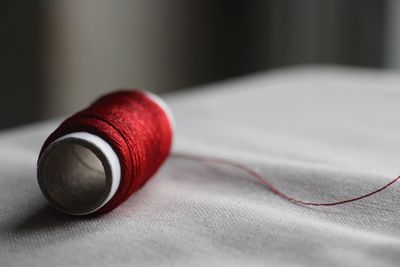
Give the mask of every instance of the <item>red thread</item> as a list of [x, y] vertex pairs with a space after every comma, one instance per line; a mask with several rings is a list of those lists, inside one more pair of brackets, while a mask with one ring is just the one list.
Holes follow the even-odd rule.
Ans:
[[[101, 97], [90, 106], [65, 120], [48, 138], [42, 148], [39, 158], [48, 145], [60, 137], [70, 133], [83, 131], [98, 135], [111, 145], [119, 158], [121, 169], [121, 181], [116, 193], [108, 203], [94, 213], [102, 214], [110, 211], [118, 206], [143, 185], [150, 177], [154, 175], [169, 154], [172, 141], [172, 128], [167, 115], [164, 110], [144, 93], [140, 91], [118, 91]], [[260, 174], [241, 163], [225, 159], [182, 153], [173, 153], [174, 157], [211, 163], [228, 165], [242, 170], [258, 180], [273, 193], [286, 200], [296, 204], [310, 206], [333, 206], [356, 201], [373, 195], [385, 189], [400, 179], [400, 176], [381, 187], [371, 192], [345, 200], [323, 203], [303, 201], [290, 196], [278, 189], [270, 182]]]
[[303, 201], [290, 196], [276, 188], [274, 185], [261, 175], [255, 171], [244, 165], [240, 163], [233, 161], [225, 159], [197, 155], [181, 153], [175, 153], [171, 156], [179, 158], [212, 163], [228, 165], [242, 170], [258, 180], [260, 182], [273, 193], [286, 200], [299, 205], [310, 206], [334, 206], [348, 203], [360, 200], [366, 198], [386, 189], [388, 187], [399, 180], [400, 176], [399, 176], [388, 183], [377, 189], [371, 192], [355, 197], [348, 199], [337, 201], [324, 203]]
[[100, 98], [87, 108], [66, 119], [47, 139], [42, 148], [40, 155], [49, 144], [60, 137], [70, 133], [83, 131], [98, 135], [111, 145], [119, 158], [121, 169], [121, 179], [119, 187], [113, 198], [94, 214], [102, 214], [110, 211], [118, 206], [143, 185], [158, 169], [165, 160], [169, 154], [172, 141], [172, 129], [168, 118], [165, 112], [161, 109], [159, 105], [149, 98], [144, 92], [138, 91], [119, 91], [104, 96]]

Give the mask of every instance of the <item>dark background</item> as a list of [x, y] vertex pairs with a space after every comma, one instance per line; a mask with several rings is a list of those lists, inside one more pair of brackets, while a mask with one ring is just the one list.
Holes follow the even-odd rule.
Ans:
[[123, 87], [138, 87], [160, 92], [189, 88], [193, 86], [253, 72], [302, 64], [336, 64], [377, 68], [397, 68], [400, 64], [397, 29], [397, 16], [400, 12], [400, 5], [394, 1], [316, 0], [223, 1], [157, 1], [153, 0], [125, 1], [85, 0], [37, 1], [7, 0], [0, 3], [0, 128], [10, 127], [46, 118], [67, 114], [85, 105], [98, 95], [112, 89]]

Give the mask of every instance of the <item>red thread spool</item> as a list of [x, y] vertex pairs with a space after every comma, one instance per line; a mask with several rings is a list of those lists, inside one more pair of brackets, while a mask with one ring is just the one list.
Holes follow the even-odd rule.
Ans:
[[118, 206], [143, 185], [158, 170], [169, 154], [172, 142], [173, 132], [173, 123], [171, 114], [168, 108], [162, 100], [150, 93], [142, 91], [119, 91], [100, 98], [87, 108], [66, 119], [48, 138], [45, 142], [40, 153], [38, 161], [38, 180], [41, 190], [53, 206], [65, 213], [73, 215], [102, 214], [110, 211]]
[[[66, 120], [48, 137], [41, 150], [38, 161], [38, 179], [41, 190], [52, 204], [62, 212], [73, 215], [100, 214], [108, 212], [117, 207], [144, 184], [158, 169], [168, 156], [171, 148], [173, 132], [173, 123], [172, 116], [164, 102], [153, 94], [142, 91], [119, 91], [102, 97], [87, 108], [77, 113]], [[329, 202], [313, 202], [300, 200], [290, 196], [277, 188], [263, 176], [239, 162], [224, 159], [192, 154], [175, 153], [174, 157], [208, 163], [221, 164], [240, 169], [256, 179], [273, 193], [286, 200], [296, 204], [308, 206], [334, 206], [349, 203], [369, 197], [387, 188], [399, 180], [400, 176], [380, 187], [368, 193], [346, 199]]]

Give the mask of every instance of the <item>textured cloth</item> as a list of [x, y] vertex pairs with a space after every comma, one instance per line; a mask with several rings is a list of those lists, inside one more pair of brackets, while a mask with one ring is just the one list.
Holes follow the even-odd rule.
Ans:
[[[400, 185], [396, 184], [388, 189], [370, 198], [340, 206], [315, 208], [298, 206], [281, 199], [267, 190], [258, 182], [242, 171], [229, 166], [213, 165], [171, 157], [157, 174], [138, 192], [119, 208], [104, 216], [92, 218], [72, 217], [63, 215], [48, 206], [37, 185], [35, 165], [40, 146], [46, 137], [60, 122], [52, 121], [0, 133], [0, 266], [265, 266], [400, 266]], [[400, 74], [369, 70], [306, 67], [263, 73], [165, 96], [176, 118], [176, 134], [174, 150], [227, 158], [241, 162], [256, 170], [289, 195], [308, 201], [331, 201], [344, 199], [372, 191], [400, 174]]]

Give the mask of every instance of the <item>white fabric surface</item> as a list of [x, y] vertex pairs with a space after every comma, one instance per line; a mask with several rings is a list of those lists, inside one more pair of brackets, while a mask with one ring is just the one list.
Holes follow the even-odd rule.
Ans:
[[[245, 173], [235, 168], [171, 158], [156, 175], [136, 194], [112, 213], [97, 218], [67, 217], [50, 208], [39, 190], [36, 180], [35, 163], [40, 145], [59, 122], [48, 122], [3, 132], [0, 137], [0, 266], [345, 266], [400, 266], [400, 188], [398, 184], [370, 198], [342, 206], [311, 208], [294, 205], [274, 195]], [[177, 131], [174, 150], [230, 158], [247, 164], [267, 177], [285, 192], [304, 200], [327, 201], [347, 198], [373, 190], [400, 174], [400, 74], [369, 70], [305, 67], [260, 74], [203, 87], [198, 90], [177, 93], [166, 97], [176, 117]]]

